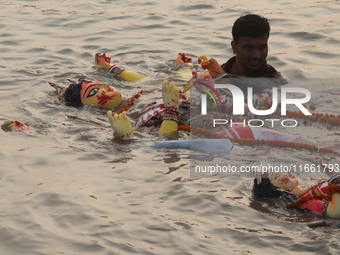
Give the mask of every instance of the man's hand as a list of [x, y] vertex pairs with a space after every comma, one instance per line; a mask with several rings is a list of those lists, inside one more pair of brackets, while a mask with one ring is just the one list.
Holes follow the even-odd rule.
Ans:
[[114, 131], [115, 136], [119, 137], [122, 139], [129, 139], [134, 138], [133, 129], [133, 128], [129, 120], [126, 115], [126, 113], [125, 111], [120, 114], [115, 114], [113, 115], [112, 111], [109, 110], [107, 114], [111, 125]]

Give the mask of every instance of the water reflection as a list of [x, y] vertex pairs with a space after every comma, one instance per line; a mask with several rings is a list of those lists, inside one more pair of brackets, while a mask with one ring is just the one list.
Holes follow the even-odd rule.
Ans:
[[[0, 242], [3, 254], [85, 254], [134, 254], [218, 254], [229, 253], [244, 254], [303, 253], [334, 254], [339, 250], [338, 229], [332, 228], [311, 230], [305, 223], [320, 219], [308, 214], [286, 210], [279, 201], [253, 199], [251, 191], [253, 175], [234, 174], [195, 179], [190, 178], [190, 152], [183, 149], [170, 150], [149, 148], [158, 138], [156, 130], [136, 130], [137, 141], [123, 142], [114, 138], [104, 111], [94, 108], [74, 109], [59, 103], [55, 92], [51, 91], [48, 81], [63, 82], [68, 78], [78, 79], [84, 77], [115, 84], [127, 97], [142, 89], [155, 89], [155, 94], [144, 95], [142, 100], [136, 104], [136, 112], [145, 103], [160, 97], [160, 84], [172, 74], [173, 61], [178, 52], [186, 52], [195, 59], [202, 54], [215, 58], [221, 63], [232, 55], [229, 43], [231, 39], [230, 29], [235, 19], [246, 12], [260, 13], [268, 17], [272, 25], [269, 62], [288, 78], [338, 77], [339, 71], [339, 4], [335, 1], [281, 2], [264, 0], [254, 3], [241, 0], [237, 4], [211, 2], [131, 1], [62, 2], [50, 0], [31, 3], [20, 1], [1, 3], [0, 44], [2, 59], [0, 64], [1, 122], [14, 118], [29, 124], [32, 130], [26, 134], [0, 132], [0, 178], [1, 186], [0, 215], [3, 219]], [[229, 160], [238, 164], [278, 163], [312, 163], [315, 155], [307, 151], [263, 148], [247, 148], [244, 153], [233, 155]], [[147, 82], [130, 84], [116, 80], [92, 68], [95, 52], [105, 52], [121, 65], [150, 77]], [[313, 102], [319, 112], [339, 114], [338, 87], [336, 83], [309, 84]], [[296, 128], [295, 133], [303, 133], [320, 145], [338, 149], [337, 127], [327, 128], [315, 124]], [[307, 186], [318, 181], [310, 177], [323, 179], [323, 173], [311, 176], [299, 173], [298, 178]], [[213, 156], [201, 154], [195, 161], [214, 160]], [[179, 139], [187, 139], [189, 134], [181, 133]]]

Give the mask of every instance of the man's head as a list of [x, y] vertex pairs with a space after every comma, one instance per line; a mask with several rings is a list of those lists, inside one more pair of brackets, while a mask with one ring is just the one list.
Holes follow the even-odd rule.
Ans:
[[246, 75], [255, 75], [258, 70], [264, 65], [266, 65], [266, 59], [268, 52], [268, 40], [270, 32], [270, 26], [267, 19], [255, 14], [247, 14], [249, 15], [242, 16], [236, 20], [232, 29], [233, 40], [231, 44], [234, 54], [236, 54], [236, 66], [235, 66], [237, 74]]
[[261, 36], [265, 34], [267, 35], [267, 39], [269, 38], [270, 30], [270, 25], [267, 19], [258, 15], [252, 14], [247, 14], [247, 15], [239, 17], [235, 22], [232, 29], [233, 40], [236, 44], [237, 43], [241, 37], [257, 37]]

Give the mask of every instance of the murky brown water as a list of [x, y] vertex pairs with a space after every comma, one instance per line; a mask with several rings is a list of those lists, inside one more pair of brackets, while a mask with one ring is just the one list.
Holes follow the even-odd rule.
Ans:
[[[140, 140], [130, 143], [114, 140], [105, 111], [92, 107], [77, 109], [60, 104], [48, 81], [65, 83], [67, 78], [75, 79], [85, 77], [113, 83], [128, 97], [142, 89], [153, 88], [155, 93], [142, 96], [135, 107], [158, 98], [161, 94], [160, 85], [164, 79], [174, 79], [173, 64], [178, 52], [185, 52], [195, 59], [202, 54], [215, 58], [221, 63], [232, 56], [230, 45], [232, 25], [236, 18], [248, 12], [262, 14], [270, 20], [272, 29], [268, 62], [278, 69], [289, 80], [300, 78], [338, 78], [340, 67], [340, 39], [339, 18], [340, 4], [336, 1], [257, 1], [251, 4], [247, 1], [96, 1], [9, 1], [0, 3], [0, 74], [1, 108], [0, 123], [11, 118], [30, 124], [30, 133], [0, 133], [0, 209], [1, 222], [0, 234], [1, 254], [252, 254], [339, 253], [339, 230], [334, 228], [310, 230], [306, 223], [321, 218], [288, 210], [278, 201], [253, 199], [251, 192], [252, 175], [232, 175], [194, 180], [189, 179], [190, 150], [153, 149], [148, 146], [160, 139], [156, 131], [143, 130], [135, 131]], [[259, 163], [263, 161], [301, 164], [313, 162], [315, 155], [305, 151], [263, 148], [245, 148], [244, 152], [231, 156], [229, 161], [241, 164]], [[95, 52], [105, 52], [116, 62], [128, 69], [137, 71], [150, 77], [147, 81], [131, 84], [107, 77], [106, 73], [95, 70], [93, 60]], [[340, 114], [339, 96], [330, 92], [340, 92], [338, 84], [330, 82], [311, 86], [312, 101], [318, 112]], [[316, 125], [312, 127], [301, 126], [289, 132], [305, 135], [315, 143], [339, 150], [339, 132], [337, 128], [327, 129]], [[303, 185], [312, 183], [309, 177], [299, 174]], [[312, 177], [325, 178], [321, 173]]]

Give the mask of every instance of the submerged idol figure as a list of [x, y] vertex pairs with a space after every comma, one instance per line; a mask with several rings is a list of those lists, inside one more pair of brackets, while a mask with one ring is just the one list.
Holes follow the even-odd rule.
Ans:
[[[111, 85], [85, 79], [80, 79], [77, 81], [69, 80], [70, 84], [66, 86], [53, 83], [49, 84], [58, 91], [58, 97], [61, 102], [64, 102], [68, 105], [77, 107], [85, 105], [98, 105], [108, 109], [113, 109], [119, 106], [123, 100], [122, 94], [115, 88]], [[95, 64], [98, 69], [103, 69], [125, 81], [132, 82], [138, 81], [145, 78], [143, 75], [130, 71], [124, 69], [111, 62], [109, 56], [108, 58], [104, 52], [103, 54], [97, 53], [95, 56]], [[191, 76], [191, 69], [193, 65], [191, 59], [181, 52], [176, 59], [176, 70], [182, 75], [187, 77]]]
[[289, 172], [271, 172], [262, 174], [262, 179], [255, 178], [254, 182], [253, 191], [254, 195], [258, 197], [277, 198], [283, 199], [288, 209], [293, 209], [293, 208], [318, 215], [327, 218], [340, 218], [340, 174], [328, 172], [331, 178], [306, 189], [300, 189], [298, 180]]
[[[114, 131], [115, 135], [123, 139], [130, 139], [134, 137], [132, 127], [126, 115], [126, 111], [120, 114], [113, 114], [113, 110], [124, 104], [124, 100], [122, 94], [115, 88], [111, 85], [85, 79], [80, 79], [77, 81], [70, 80], [70, 84], [67, 86], [51, 83], [49, 84], [57, 90], [59, 100], [67, 105], [77, 107], [88, 105], [97, 105], [108, 110], [108, 117]], [[180, 88], [167, 80], [162, 83], [162, 97], [163, 101], [162, 105], [163, 121], [159, 133], [166, 134], [178, 130], [178, 114], [180, 101], [179, 96]], [[135, 72], [126, 70], [112, 63], [109, 58], [104, 54], [97, 53], [95, 56], [95, 64], [98, 69], [103, 69], [126, 81], [132, 82], [141, 80], [145, 77]], [[176, 71], [183, 77], [191, 75], [191, 69], [193, 65], [191, 59], [181, 52], [176, 59]]]
[[[270, 197], [282, 197], [287, 203], [287, 207], [292, 208], [299, 208], [325, 217], [340, 218], [340, 185], [339, 176], [335, 176], [304, 191], [299, 188], [297, 179], [289, 173], [271, 173], [262, 176], [261, 182], [255, 179], [253, 189], [255, 196]], [[134, 139], [133, 128], [125, 111], [119, 114], [114, 114], [112, 110], [118, 108], [124, 101], [122, 94], [112, 86], [95, 81], [90, 81], [85, 79], [81, 79], [77, 81], [71, 81], [69, 86], [58, 85], [54, 83], [50, 83], [58, 92], [58, 97], [60, 101], [64, 102], [68, 105], [77, 107], [85, 105], [98, 105], [107, 109], [109, 121], [114, 131], [114, 134], [122, 139]], [[172, 83], [166, 80], [162, 85], [163, 111], [164, 109], [163, 120], [159, 132], [162, 134], [169, 134], [178, 131], [178, 126], [180, 115], [179, 111], [180, 99], [180, 89]], [[143, 78], [141, 75], [118, 67], [115, 67], [105, 55], [96, 54], [95, 61], [97, 68], [107, 69], [111, 72], [116, 69], [116, 74], [121, 76], [122, 79], [130, 81], [136, 81]], [[191, 74], [192, 61], [183, 54], [176, 59], [176, 64], [181, 72]], [[2, 128], [7, 131], [22, 131], [28, 128], [23, 123], [9, 120], [2, 125]], [[194, 88], [198, 83], [203, 82], [213, 86], [213, 81], [209, 72], [203, 73], [195, 73]], [[233, 128], [233, 132], [237, 132], [240, 137], [245, 134], [249, 135], [251, 130], [247, 133], [243, 128], [242, 132], [238, 132], [238, 127]], [[280, 135], [282, 139], [285, 137], [274, 132], [270, 135], [266, 130], [266, 136], [271, 135], [275, 136]], [[252, 135], [256, 139], [255, 135], [259, 134], [257, 130], [257, 133]], [[229, 134], [226, 138], [230, 138], [230, 131]]]
[[[255, 196], [282, 198], [287, 204], [287, 209], [295, 208], [325, 217], [334, 218], [340, 218], [340, 174], [331, 176], [331, 178], [307, 189], [303, 191], [299, 186], [299, 182], [292, 174], [288, 173], [270, 172], [262, 175], [262, 178], [256, 178], [254, 181], [253, 191]], [[168, 81], [164, 81], [162, 91], [164, 105], [168, 108], [170, 115], [164, 120], [159, 132], [165, 134], [178, 131], [178, 116], [179, 96], [180, 89]], [[128, 130], [128, 137], [133, 137], [133, 129], [124, 111], [121, 115], [115, 114], [113, 115], [111, 111], [108, 111], [108, 117], [115, 133], [119, 131], [122, 137], [126, 137], [123, 130]], [[211, 70], [207, 69], [211, 72], [196, 73], [193, 69], [194, 81], [184, 89], [188, 90], [192, 84], [195, 88], [199, 83], [204, 83], [213, 87], [214, 83]], [[268, 136], [280, 139], [288, 139], [283, 134], [271, 133], [266, 130], [265, 135], [268, 140]], [[191, 65], [187, 66], [185, 58], [179, 57], [175, 64], [184, 66], [190, 71]], [[245, 130], [238, 132], [238, 126], [232, 128], [241, 137], [246, 133]], [[259, 135], [258, 129], [255, 135]], [[183, 59], [183, 64], [179, 61]], [[252, 138], [256, 138], [254, 133]], [[280, 75], [279, 79], [283, 79]], [[249, 136], [250, 132], [246, 135]]]
[[[123, 98], [120, 92], [115, 88], [110, 85], [84, 79], [77, 81], [72, 81], [69, 86], [58, 85], [54, 83], [50, 83], [58, 92], [59, 100], [71, 106], [96, 105], [109, 109], [108, 117], [115, 132], [117, 127], [114, 123], [120, 119], [119, 115], [113, 115], [112, 110], [117, 109], [123, 102]], [[161, 105], [157, 104], [143, 112], [137, 122], [142, 124], [151, 120], [150, 118], [162, 116], [158, 124], [162, 124], [160, 129], [160, 133], [170, 133], [178, 131], [178, 125], [180, 120], [182, 124], [184, 119], [187, 124], [190, 118], [191, 111], [187, 111], [183, 112], [181, 106], [190, 105], [183, 93], [179, 93], [181, 89], [168, 81], [164, 81], [162, 87], [162, 95], [163, 101]], [[210, 72], [198, 72], [194, 69], [192, 69], [193, 65], [192, 61], [183, 53], [179, 53], [176, 62], [176, 69], [180, 77], [188, 77], [192, 78], [189, 83], [196, 88], [203, 84], [209, 88], [213, 88], [215, 84], [211, 76]], [[97, 68], [106, 70], [127, 81], [137, 81], [144, 78], [141, 75], [124, 69], [112, 63], [109, 58], [104, 54], [97, 53], [95, 56], [95, 64]], [[219, 131], [226, 135], [233, 133], [237, 136], [228, 138], [235, 138], [239, 136], [237, 132], [248, 135], [244, 138], [264, 139], [258, 136], [261, 132], [253, 133], [252, 128], [248, 126], [244, 128], [238, 127], [233, 128], [232, 132], [225, 131], [230, 127], [221, 128]], [[262, 100], [270, 98], [262, 97], [257, 101], [259, 107], [270, 107], [270, 100]], [[271, 131], [272, 139], [284, 139], [289, 136], [273, 131]], [[203, 128], [205, 120], [202, 118], [195, 118], [196, 125]], [[224, 119], [226, 115], [225, 112], [216, 112], [220, 114]], [[230, 105], [233, 103], [224, 96], [226, 102]], [[263, 129], [266, 133], [266, 139], [269, 131]], [[295, 139], [295, 137], [289, 137], [288, 139]], [[133, 132], [129, 131], [130, 137]], [[227, 104], [225, 109], [229, 109]], [[192, 86], [185, 86], [187, 88]]]

